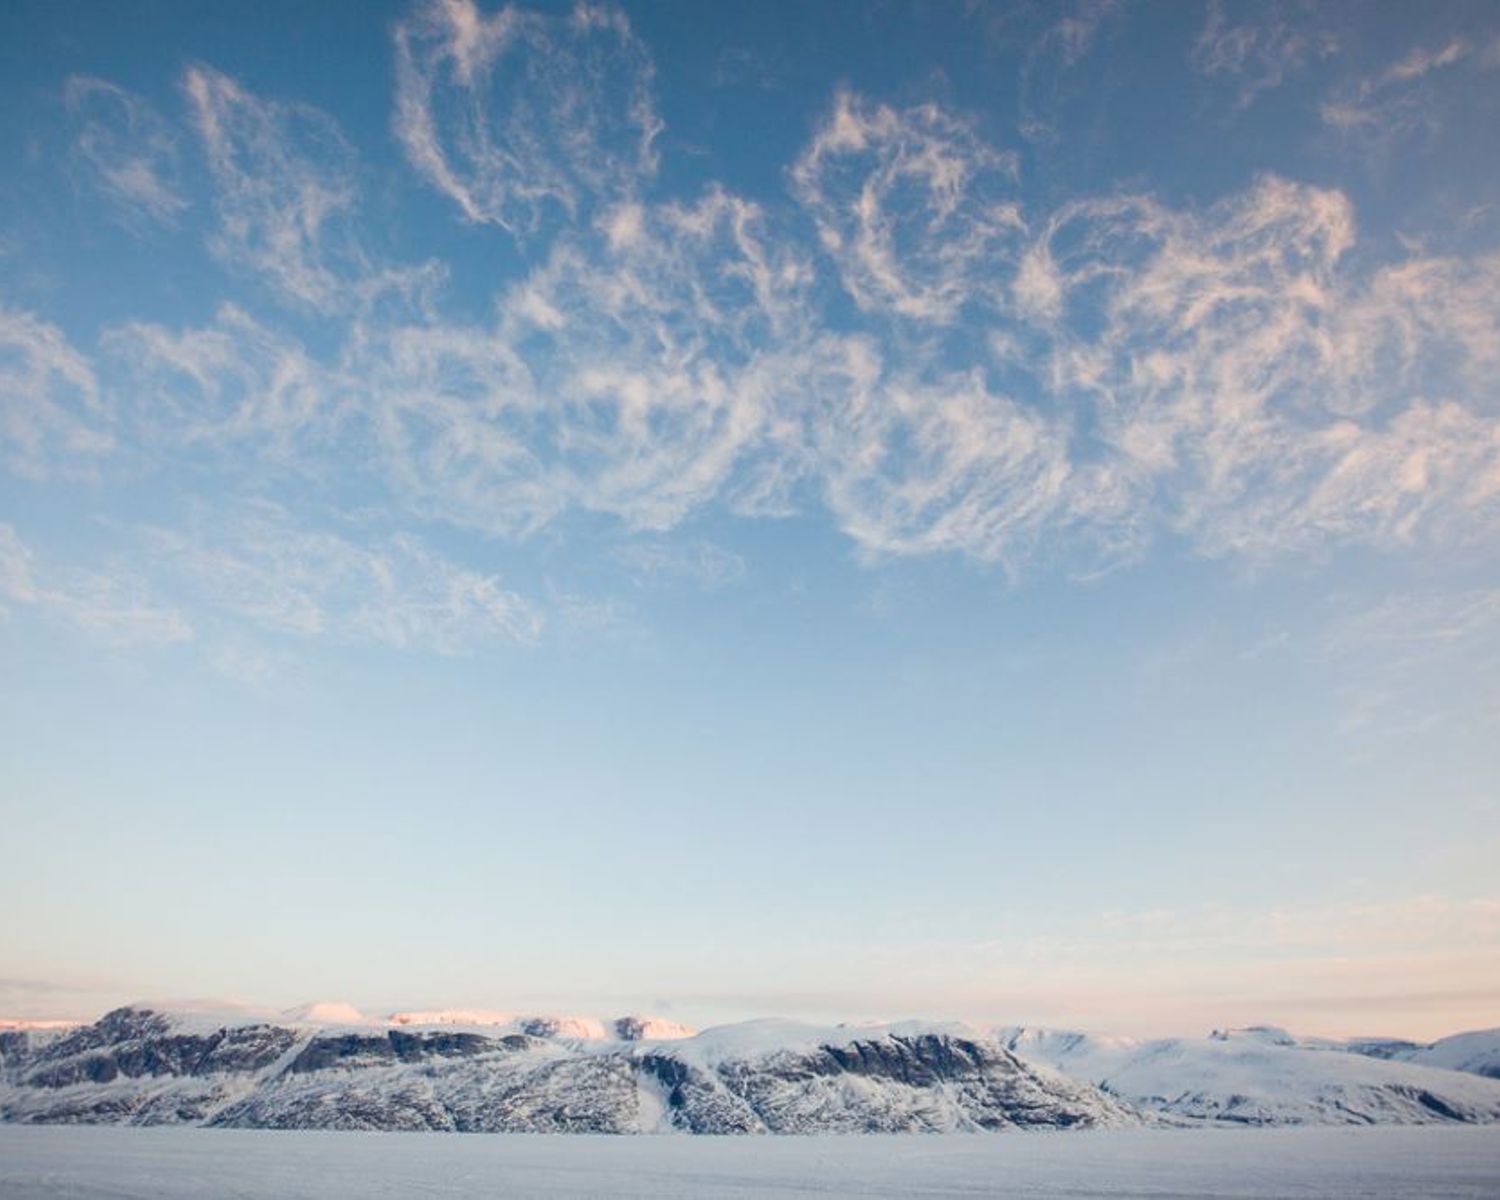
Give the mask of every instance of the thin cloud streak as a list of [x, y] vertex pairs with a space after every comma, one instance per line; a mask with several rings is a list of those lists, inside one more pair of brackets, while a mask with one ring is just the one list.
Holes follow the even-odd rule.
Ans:
[[189, 204], [180, 187], [181, 167], [177, 136], [163, 117], [143, 98], [104, 80], [83, 76], [70, 76], [64, 87], [64, 101], [77, 128], [72, 153], [87, 184], [101, 192], [132, 227], [174, 226]]
[[37, 611], [74, 628], [93, 641], [116, 648], [143, 646], [161, 647], [191, 640], [195, 632], [184, 613], [155, 601], [145, 583], [129, 573], [108, 573], [72, 568], [61, 568], [41, 562], [10, 524], [0, 523], [0, 601]]

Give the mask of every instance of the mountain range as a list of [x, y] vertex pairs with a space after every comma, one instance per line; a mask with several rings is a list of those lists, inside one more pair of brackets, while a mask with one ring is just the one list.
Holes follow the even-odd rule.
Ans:
[[1408, 1124], [1500, 1122], [1500, 1029], [1464, 1034], [1429, 1045], [1389, 1040], [1300, 1040], [1271, 1027], [1216, 1031], [1206, 1038], [1145, 1040], [1024, 1027], [991, 1028], [945, 1023], [817, 1026], [782, 1020], [751, 1021], [697, 1032], [665, 1019], [633, 1015], [614, 1019], [458, 1010], [399, 1013], [373, 1021], [344, 1004], [313, 1004], [284, 1014], [142, 1003], [114, 1010], [91, 1025], [0, 1028], [0, 1120], [22, 1123], [182, 1124], [289, 1129], [640, 1133], [934, 1132], [1115, 1127], [1145, 1124]]

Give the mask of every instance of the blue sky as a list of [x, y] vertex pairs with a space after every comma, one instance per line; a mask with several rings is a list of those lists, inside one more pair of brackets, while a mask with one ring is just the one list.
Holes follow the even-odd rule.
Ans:
[[1309, 1032], [1432, 1035], [1496, 1021], [1500, 982], [1500, 686], [1500, 19], [1491, 5], [850, 5], [487, 7], [455, 0], [407, 5], [8, 4], [0, 18], [0, 804], [0, 1016], [87, 1015], [140, 995], [219, 996], [277, 1005], [336, 995], [373, 1009], [446, 1005], [662, 1011], [697, 1024], [775, 1012], [813, 1017], [946, 1016], [1170, 1033], [1264, 1019]]

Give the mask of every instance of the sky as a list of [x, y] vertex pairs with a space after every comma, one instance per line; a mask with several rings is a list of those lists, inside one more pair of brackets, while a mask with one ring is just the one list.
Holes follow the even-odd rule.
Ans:
[[451, 1006], [665, 1015], [700, 1025], [771, 1014], [820, 1020], [936, 1017], [1164, 1034], [1267, 1021], [1311, 1034], [1430, 1036], [1500, 1023], [1500, 24], [1494, 4], [769, 3], [741, 6], [18, 1], [0, 8], [0, 1017], [88, 1017], [138, 997], [217, 997], [278, 1006], [339, 997], [371, 1011]]

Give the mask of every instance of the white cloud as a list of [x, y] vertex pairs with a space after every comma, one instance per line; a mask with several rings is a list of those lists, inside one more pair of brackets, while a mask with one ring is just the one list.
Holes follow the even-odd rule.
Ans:
[[102, 341], [111, 366], [110, 379], [118, 410], [129, 421], [146, 451], [174, 453], [196, 444], [227, 446], [242, 455], [246, 442], [259, 442], [283, 457], [308, 454], [323, 443], [334, 427], [341, 395], [337, 375], [313, 360], [301, 344], [261, 323], [233, 304], [224, 304], [207, 327], [177, 331], [146, 322], [130, 322], [107, 330]]
[[72, 151], [88, 182], [116, 205], [128, 219], [174, 225], [189, 203], [181, 193], [178, 142], [172, 130], [146, 100], [122, 88], [94, 77], [72, 76], [65, 85], [64, 99], [77, 128]]
[[746, 563], [741, 556], [707, 541], [678, 541], [653, 539], [628, 543], [616, 550], [615, 559], [644, 582], [687, 580], [708, 591], [713, 591], [739, 583], [746, 575]]
[[223, 73], [201, 65], [188, 69], [182, 81], [214, 184], [218, 228], [210, 246], [226, 263], [257, 275], [280, 298], [304, 310], [329, 314], [363, 310], [385, 298], [423, 305], [442, 274], [435, 266], [393, 267], [373, 260], [359, 234], [359, 165], [355, 154], [335, 122], [325, 113], [311, 106], [260, 99]]
[[544, 618], [536, 605], [502, 586], [496, 577], [454, 564], [411, 534], [397, 532], [364, 544], [330, 531], [306, 527], [280, 506], [260, 502], [214, 528], [185, 532], [156, 528], [145, 531], [153, 553], [212, 609], [266, 631], [301, 637], [324, 636], [340, 642], [376, 642], [400, 649], [420, 649], [447, 655], [468, 653], [492, 643], [529, 643], [539, 636]]
[[0, 455], [11, 472], [30, 478], [89, 475], [114, 447], [114, 438], [93, 369], [87, 360], [72, 347], [60, 329], [27, 312], [0, 306]]
[[11, 525], [0, 522], [0, 599], [34, 610], [72, 625], [94, 640], [110, 646], [163, 645], [190, 640], [194, 631], [183, 613], [153, 601], [142, 581], [127, 572], [107, 573], [68, 568], [58, 569], [41, 563]]
[[[1344, 263], [1355, 236], [1352, 207], [1343, 195], [1269, 177], [1203, 215], [1174, 212], [1148, 200], [1074, 206], [1053, 222], [1033, 251], [1049, 264], [1048, 304], [1025, 309], [1049, 331], [1042, 377], [1092, 415], [1093, 450], [1114, 459], [1137, 491], [1135, 503], [1191, 536], [1206, 552], [1266, 556], [1344, 540], [1397, 546], [1424, 534], [1439, 540], [1492, 534], [1497, 513], [1497, 424], [1480, 403], [1493, 364], [1500, 276], [1492, 266], [1417, 257], [1364, 278]], [[1080, 337], [1074, 330], [1099, 322], [1098, 336]], [[1051, 243], [1065, 233], [1069, 252], [1054, 252]]]
[[1468, 57], [1474, 51], [1472, 46], [1465, 38], [1455, 37], [1439, 47], [1417, 47], [1389, 68], [1380, 79], [1379, 83], [1409, 82], [1435, 71], [1452, 65]]
[[415, 503], [453, 519], [513, 533], [528, 533], [569, 508], [611, 513], [638, 529], [665, 529], [719, 496], [747, 508], [775, 507], [781, 494], [781, 458], [755, 459], [776, 436], [772, 403], [780, 377], [769, 352], [802, 337], [802, 297], [810, 273], [805, 263], [767, 238], [757, 208], [715, 189], [693, 205], [632, 206], [604, 213], [596, 228], [560, 240], [544, 263], [504, 295], [498, 325], [490, 329], [413, 326], [370, 332], [351, 371], [369, 382], [381, 444], [400, 489]]
[[1066, 524], [1071, 480], [1065, 426], [988, 389], [980, 373], [935, 378], [883, 377], [872, 347], [846, 343], [815, 382], [812, 428], [827, 504], [844, 530], [871, 554], [905, 554], [957, 551], [982, 559], [1018, 562], [1043, 531]]
[[863, 310], [940, 323], [952, 321], [974, 293], [986, 286], [1025, 226], [1013, 196], [1016, 158], [988, 147], [968, 124], [933, 104], [901, 110], [872, 103], [843, 90], [792, 170], [793, 191], [814, 221], [822, 247], [838, 266], [843, 285]]
[[[800, 167], [823, 213], [856, 212], [911, 155], [923, 162], [921, 196], [943, 211], [909, 237], [874, 245], [863, 232], [839, 265], [877, 323], [898, 312], [940, 323], [960, 311], [989, 332], [990, 359], [954, 359], [948, 343], [829, 332], [814, 302], [813, 265], [759, 208], [715, 188], [691, 205], [624, 202], [557, 240], [545, 260], [503, 292], [492, 325], [361, 315], [335, 362], [319, 364], [302, 347], [227, 307], [208, 328], [175, 334], [153, 326], [122, 326], [105, 340], [152, 406], [140, 426], [231, 447], [250, 437], [308, 463], [351, 444], [416, 513], [521, 537], [574, 510], [613, 514], [632, 529], [664, 531], [711, 505], [748, 513], [791, 512], [820, 494], [839, 526], [872, 555], [954, 552], [1019, 569], [1034, 552], [1117, 561], [1171, 530], [1207, 553], [1265, 558], [1349, 542], [1396, 546], [1490, 537], [1498, 509], [1496, 422], [1482, 402], [1500, 363], [1500, 260], [1439, 258], [1418, 252], [1373, 270], [1354, 267], [1355, 214], [1343, 194], [1270, 177], [1206, 210], [1175, 210], [1146, 195], [1077, 200], [1027, 228], [1009, 205], [998, 223], [971, 211], [971, 163], [991, 161], [981, 147], [935, 149], [920, 138], [957, 125], [934, 111], [917, 120], [843, 96]], [[885, 164], [840, 175], [826, 160], [856, 150]]]
[[274, 288], [315, 310], [337, 305], [341, 279], [330, 258], [339, 252], [327, 246], [331, 228], [335, 235], [356, 205], [353, 152], [327, 116], [309, 107], [261, 101], [221, 72], [199, 66], [188, 69], [183, 83], [214, 181], [220, 226], [213, 246], [228, 261], [263, 275]]
[[[586, 193], [571, 156], [599, 134], [585, 119], [579, 145], [528, 144], [568, 184], [577, 216], [497, 297], [491, 321], [444, 318], [435, 291], [413, 306], [370, 302], [400, 275], [373, 264], [360, 246], [352, 154], [324, 115], [255, 98], [223, 75], [194, 67], [186, 83], [219, 192], [219, 250], [303, 305], [345, 319], [319, 350], [231, 304], [198, 329], [126, 322], [106, 332], [100, 364], [90, 364], [53, 328], [25, 314], [0, 314], [0, 375], [8, 461], [33, 475], [105, 452], [116, 428], [165, 466], [198, 448], [305, 473], [337, 472], [383, 483], [407, 513], [522, 539], [568, 513], [609, 514], [630, 531], [663, 533], [710, 507], [746, 514], [790, 513], [819, 502], [868, 555], [958, 553], [1016, 570], [1037, 554], [1106, 566], [1171, 533], [1204, 553], [1261, 559], [1341, 545], [1457, 545], [1493, 538], [1500, 509], [1500, 451], [1493, 382], [1500, 374], [1500, 257], [1357, 253], [1354, 207], [1343, 193], [1268, 176], [1206, 208], [1173, 207], [1148, 194], [1095, 195], [1024, 215], [1015, 200], [1016, 161], [936, 104], [896, 109], [841, 91], [790, 172], [791, 188], [817, 233], [817, 246], [777, 215], [713, 185], [692, 202], [648, 202], [625, 185]], [[643, 53], [614, 10], [582, 9], [556, 20], [507, 9], [491, 17], [458, 2], [424, 8], [402, 31], [412, 63], [479, 103], [494, 77], [541, 97], [563, 63], [618, 115], [650, 78], [648, 60], [609, 80], [604, 67]], [[475, 213], [493, 220], [519, 199], [497, 175]], [[829, 304], [817, 272], [830, 266], [856, 305]], [[485, 125], [484, 155], [504, 157], [500, 135]], [[643, 117], [631, 162], [650, 150]]]
[[[1442, 122], [1444, 92], [1437, 85], [1447, 70], [1465, 62], [1482, 70], [1492, 67], [1491, 52], [1479, 50], [1466, 38], [1456, 36], [1439, 45], [1415, 47], [1380, 73], [1357, 80], [1334, 90], [1320, 107], [1324, 124], [1350, 138], [1356, 139], [1387, 154], [1396, 143], [1419, 135], [1436, 133]], [[1461, 103], [1466, 97], [1461, 90], [1452, 98]]]
[[1227, 77], [1237, 88], [1235, 109], [1247, 109], [1262, 93], [1279, 87], [1287, 78], [1303, 70], [1312, 61], [1326, 58], [1338, 51], [1338, 40], [1330, 30], [1319, 26], [1317, 11], [1306, 4], [1273, 4], [1255, 9], [1249, 20], [1231, 21], [1226, 3], [1216, 0], [1209, 5], [1205, 22], [1191, 50], [1190, 62], [1202, 75]]
[[662, 126], [655, 109], [652, 58], [614, 5], [579, 2], [566, 14], [553, 15], [506, 5], [488, 16], [471, 0], [429, 0], [396, 27], [397, 85], [394, 127], [412, 164], [471, 221], [493, 223], [520, 235], [535, 231], [549, 206], [575, 219], [593, 206], [629, 199], [656, 168], [654, 142]]
[[[1119, 0], [1071, 0], [1071, 3], [1040, 5], [1036, 9], [1051, 22], [1032, 40], [1019, 73], [1018, 104], [1020, 111], [1019, 133], [1032, 143], [1055, 143], [1062, 110], [1076, 88], [1076, 77], [1071, 73], [1090, 55], [1106, 25], [1123, 11]], [[998, 19], [1002, 23], [1012, 14], [1006, 13]]]

